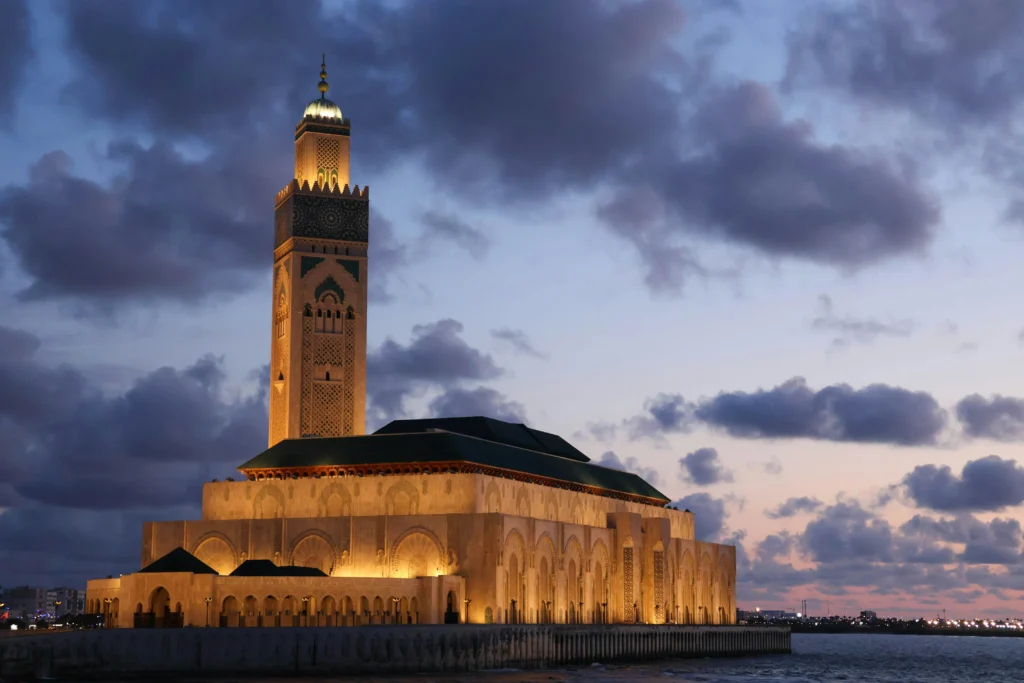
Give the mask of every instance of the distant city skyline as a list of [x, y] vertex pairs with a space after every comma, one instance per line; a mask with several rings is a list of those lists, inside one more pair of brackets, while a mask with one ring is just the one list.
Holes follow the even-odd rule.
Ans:
[[1024, 93], [1016, 65], [1024, 49], [1024, 3], [932, 0], [904, 4], [855, 0], [778, 3], [648, 0], [604, 4], [588, 0], [400, 3], [224, 1], [68, 3], [12, 0], [0, 4], [0, 553], [0, 584], [83, 585], [86, 578], [138, 570], [141, 522], [195, 517], [200, 483], [225, 475], [267, 446], [266, 377], [274, 196], [292, 176], [290, 129], [316, 90], [321, 53], [326, 53], [332, 96], [352, 123], [352, 179], [371, 188], [368, 427], [401, 417], [483, 414], [564, 435], [596, 462], [637, 472], [696, 516], [700, 538], [738, 545], [738, 602], [742, 609], [829, 605], [835, 614], [1012, 616], [1024, 590], [1021, 524], [1024, 423], [1024, 320], [1010, 294], [1021, 287], [1023, 150], [1014, 132]]

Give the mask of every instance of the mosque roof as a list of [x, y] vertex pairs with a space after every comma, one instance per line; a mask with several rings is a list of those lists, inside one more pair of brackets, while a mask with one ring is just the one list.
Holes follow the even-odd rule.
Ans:
[[252, 479], [303, 476], [389, 474], [425, 472], [477, 472], [651, 504], [664, 505], [669, 499], [638, 475], [589, 463], [588, 458], [560, 437], [523, 426], [483, 417], [467, 417], [423, 420], [396, 420], [371, 435], [321, 438], [315, 437], [283, 440], [240, 466], [239, 470]]
[[218, 574], [218, 572], [181, 547], [177, 547], [166, 554], [140, 570], [139, 573], [182, 573], [205, 574]]

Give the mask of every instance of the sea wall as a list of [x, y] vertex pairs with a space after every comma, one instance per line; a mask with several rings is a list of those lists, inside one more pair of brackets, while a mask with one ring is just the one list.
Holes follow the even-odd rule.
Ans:
[[789, 627], [751, 626], [515, 625], [423, 626], [374, 626], [350, 628], [272, 628], [100, 629], [0, 638], [0, 681], [48, 677], [70, 679], [179, 674], [238, 674], [255, 671], [264, 674], [362, 674], [448, 672], [506, 668], [547, 668], [565, 665], [697, 657], [759, 655], [791, 652]]

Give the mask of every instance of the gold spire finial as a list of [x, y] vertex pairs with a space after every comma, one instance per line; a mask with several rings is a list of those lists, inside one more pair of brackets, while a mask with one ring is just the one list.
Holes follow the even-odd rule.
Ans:
[[318, 88], [321, 93], [321, 97], [324, 98], [329, 88], [329, 86], [326, 80], [327, 76], [326, 66], [325, 53], [323, 53], [322, 64], [322, 69], [320, 73], [320, 77], [321, 79], [318, 85]]

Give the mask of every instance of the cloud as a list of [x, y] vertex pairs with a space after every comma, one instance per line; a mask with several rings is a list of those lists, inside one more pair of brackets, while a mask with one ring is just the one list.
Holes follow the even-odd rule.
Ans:
[[661, 393], [646, 401], [644, 405], [644, 414], [630, 418], [623, 423], [630, 438], [634, 440], [645, 438], [662, 438], [665, 433], [688, 433], [692, 428], [692, 408], [680, 394], [667, 394]]
[[[567, 191], [622, 188], [599, 212], [611, 230], [635, 246], [648, 271], [647, 282], [655, 290], [674, 290], [690, 272], [704, 272], [687, 239], [735, 243], [772, 256], [790, 257], [850, 269], [925, 249], [939, 213], [908, 164], [817, 141], [806, 122], [784, 120], [767, 88], [751, 82], [718, 86], [710, 77], [712, 54], [721, 41], [703, 33], [699, 10], [693, 14], [687, 50], [678, 48], [685, 17], [678, 2], [649, 0], [612, 5], [577, 0], [539, 4], [526, 14], [514, 0], [481, 3], [428, 0], [401, 7], [358, 2], [342, 12], [310, 2], [295, 10], [277, 4], [229, 1], [219, 3], [185, 2], [70, 4], [68, 11], [68, 44], [80, 69], [65, 95], [83, 111], [116, 124], [144, 125], [162, 136], [197, 136], [214, 146], [219, 136], [245, 130], [280, 130], [295, 122], [302, 101], [312, 98], [315, 67], [295, 44], [321, 44], [344, 74], [335, 69], [330, 94], [353, 119], [365, 167], [375, 169], [399, 160], [417, 159], [439, 187], [460, 190], [467, 201], [531, 207]], [[479, 251], [482, 241], [441, 215], [442, 228]], [[245, 24], [247, 40], [223, 41]], [[679, 108], [680, 96], [693, 106]]]
[[811, 329], [830, 332], [836, 335], [832, 343], [835, 347], [847, 346], [852, 343], [870, 344], [880, 337], [906, 337], [911, 335], [917, 326], [913, 320], [905, 319], [882, 321], [871, 318], [858, 318], [851, 316], [840, 316], [836, 314], [830, 297], [822, 294], [819, 298], [819, 311], [811, 323]]
[[996, 511], [1024, 503], [1024, 471], [1015, 460], [1005, 460], [994, 454], [983, 458], [966, 462], [959, 476], [954, 474], [949, 466], [919, 465], [904, 477], [901, 483], [909, 498], [916, 506], [941, 511]]
[[526, 422], [524, 405], [507, 399], [503, 394], [489, 387], [478, 387], [470, 389], [459, 387], [451, 387], [430, 402], [428, 410], [431, 417], [449, 417], [482, 416], [515, 423], [522, 423]]
[[909, 110], [951, 129], [964, 125], [988, 125], [1015, 115], [1024, 91], [1024, 78], [1013, 67], [1024, 58], [1024, 48], [1018, 38], [1024, 29], [1024, 6], [1012, 0], [969, 4], [954, 0], [929, 0], [915, 3], [855, 2], [838, 5], [822, 5], [806, 15], [806, 23], [791, 33], [786, 83], [791, 87], [823, 87], [840, 89], [872, 103]]
[[733, 481], [733, 474], [725, 468], [720, 459], [717, 450], [713, 448], [700, 448], [679, 459], [680, 473], [680, 479], [700, 486], [704, 486]]
[[31, 23], [27, 0], [5, 0], [0, 6], [0, 123], [9, 120], [12, 115], [19, 87], [27, 66], [35, 53], [31, 41]]
[[475, 259], [482, 260], [487, 254], [491, 245], [489, 238], [480, 230], [467, 224], [452, 214], [431, 210], [422, 213], [420, 219], [427, 229], [425, 236], [426, 241], [447, 240], [464, 249]]
[[763, 472], [770, 475], [779, 475], [783, 472], [783, 467], [781, 462], [778, 458], [774, 457], [771, 459], [759, 464]]
[[684, 135], [686, 153], [652, 155], [637, 163], [632, 175], [642, 182], [625, 188], [599, 211], [610, 228], [635, 245], [642, 256], [652, 254], [656, 247], [666, 249], [680, 261], [669, 268], [660, 260], [648, 261], [648, 284], [657, 289], [677, 289], [682, 277], [675, 271], [689, 267], [685, 252], [680, 252], [680, 240], [691, 234], [752, 248], [769, 256], [793, 258], [851, 270], [903, 255], [920, 254], [930, 244], [939, 215], [936, 202], [921, 186], [912, 165], [905, 159], [898, 163], [851, 148], [817, 143], [808, 123], [784, 121], [772, 94], [761, 84], [746, 82], [730, 87], [711, 87]]
[[[494, 380], [504, 373], [491, 356], [472, 347], [460, 336], [465, 328], [460, 322], [450, 319], [443, 319], [434, 323], [413, 326], [411, 342], [402, 344], [390, 338], [384, 341], [378, 349], [368, 354], [367, 365], [369, 413], [373, 415], [373, 421], [386, 421], [407, 416], [406, 400], [432, 389], [448, 390], [461, 386], [463, 382]], [[459, 405], [465, 406], [470, 398], [459, 393], [443, 400], [435, 407], [440, 410]]]
[[624, 461], [613, 451], [605, 451], [598, 460], [596, 464], [606, 467], [636, 474], [652, 485], [656, 487], [660, 485], [660, 477], [656, 469], [649, 467], [643, 466], [636, 457], [632, 456], [627, 457]]
[[988, 399], [976, 394], [961, 399], [956, 406], [956, 415], [963, 426], [965, 435], [974, 438], [986, 438], [1006, 442], [1014, 442], [1024, 439], [1024, 400], [996, 395]]
[[707, 541], [716, 541], [721, 538], [726, 528], [725, 522], [727, 514], [725, 508], [725, 499], [714, 498], [709, 493], [699, 492], [685, 496], [671, 504], [680, 509], [689, 510], [694, 513], [695, 523], [695, 536], [698, 540]]
[[222, 360], [209, 355], [182, 369], [164, 367], [139, 375], [126, 390], [114, 393], [103, 391], [74, 365], [47, 365], [46, 345], [26, 331], [0, 327], [0, 488], [0, 545], [6, 550], [3, 581], [78, 585], [87, 578], [136, 569], [142, 521], [195, 517], [199, 514], [201, 486], [206, 480], [231, 475], [239, 464], [266, 448], [267, 418], [266, 402], [268, 368], [259, 368], [260, 387], [251, 393], [228, 390]]
[[392, 222], [371, 207], [370, 239], [368, 250], [368, 260], [372, 269], [372, 275], [368, 287], [368, 299], [374, 303], [388, 303], [395, 297], [391, 291], [392, 280], [409, 263], [407, 246], [397, 239]]
[[108, 307], [124, 301], [149, 302], [164, 300], [191, 302], [244, 290], [268, 270], [272, 237], [267, 204], [250, 200], [254, 197], [273, 198], [274, 186], [266, 182], [258, 158], [239, 149], [231, 160], [215, 154], [199, 162], [186, 159], [170, 145], [158, 142], [147, 149], [134, 142], [124, 140], [110, 144], [105, 157], [126, 170], [107, 186], [72, 174], [72, 160], [63, 152], [46, 153], [31, 169], [28, 183], [0, 190], [0, 219], [7, 227], [0, 234], [31, 283], [18, 294], [27, 300], [63, 298]]
[[857, 390], [845, 384], [836, 384], [816, 391], [809, 388], [803, 378], [794, 378], [775, 388], [748, 393], [744, 392], [721, 393], [710, 399], [701, 400], [692, 413], [696, 419], [738, 438], [803, 438], [843, 442], [880, 443], [909, 446], [935, 444], [946, 425], [946, 415], [931, 395], [882, 384], [873, 384]]
[[875, 517], [855, 503], [838, 503], [823, 510], [806, 528], [801, 538], [802, 547], [813, 561], [827, 563], [844, 562], [891, 562], [893, 558], [893, 532], [888, 523]]
[[546, 359], [547, 355], [537, 350], [532, 343], [524, 331], [510, 328], [499, 328], [491, 331], [491, 335], [495, 339], [509, 344], [514, 350], [523, 355], [531, 356], [542, 359]]
[[766, 510], [765, 515], [772, 519], [779, 519], [792, 517], [802, 513], [808, 513], [816, 511], [824, 505], [821, 501], [812, 497], [803, 496], [799, 497], [791, 497], [772, 510]]

